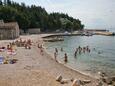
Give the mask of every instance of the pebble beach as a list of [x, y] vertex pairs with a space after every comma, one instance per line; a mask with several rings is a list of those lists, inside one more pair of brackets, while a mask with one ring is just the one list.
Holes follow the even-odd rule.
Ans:
[[[22, 39], [30, 39], [32, 40], [32, 44], [31, 49], [26, 49], [23, 47], [17, 47], [16, 53], [17, 54], [11, 57], [9, 55], [9, 58], [13, 58], [17, 59], [17, 62], [14, 64], [0, 64], [0, 86], [72, 86], [72, 80], [76, 79], [81, 80], [90, 80], [91, 82], [87, 84], [83, 85], [86, 86], [97, 86], [98, 80], [94, 78], [80, 73], [65, 66], [64, 65], [57, 62], [53, 59], [52, 55], [48, 54], [45, 48], [43, 51], [43, 55], [41, 55], [40, 50], [37, 46], [38, 42], [40, 44], [44, 44], [42, 37], [45, 36], [46, 36], [46, 34], [44, 35], [33, 35], [21, 36]], [[66, 83], [61, 83], [57, 81], [56, 82], [56, 77], [58, 76], [61, 75], [63, 79], [67, 81]], [[8, 42], [15, 41], [13, 40], [2, 40], [1, 42], [0, 40], [0, 45], [4, 46], [7, 45]], [[6, 52], [0, 52], [1, 55], [4, 55], [5, 58], [8, 55], [6, 54], [2, 54]], [[105, 84], [104, 86], [106, 86]]]

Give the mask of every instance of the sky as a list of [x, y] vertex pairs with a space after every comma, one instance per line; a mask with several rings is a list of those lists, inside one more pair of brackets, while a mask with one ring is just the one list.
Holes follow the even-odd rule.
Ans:
[[41, 6], [41, 7], [45, 8], [48, 13], [55, 12], [60, 12], [67, 13], [68, 15], [73, 17], [77, 19], [80, 19], [85, 26], [85, 28], [92, 29], [102, 29], [115, 28], [115, 0], [13, 0], [13, 1], [21, 3], [22, 2], [23, 2], [27, 5], [31, 5], [33, 4], [37, 6]]

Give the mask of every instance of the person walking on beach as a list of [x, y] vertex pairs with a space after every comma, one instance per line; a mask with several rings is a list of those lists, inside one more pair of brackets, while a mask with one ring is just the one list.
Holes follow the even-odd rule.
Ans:
[[64, 58], [65, 64], [68, 60], [68, 57], [66, 52]]
[[42, 56], [43, 54], [43, 47], [40, 47], [40, 52]]

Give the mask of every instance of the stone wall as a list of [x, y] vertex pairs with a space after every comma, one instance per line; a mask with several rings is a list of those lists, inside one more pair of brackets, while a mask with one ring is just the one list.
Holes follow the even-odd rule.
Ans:
[[40, 32], [40, 28], [30, 28], [29, 30], [28, 28], [28, 33], [31, 34], [39, 34]]
[[7, 26], [4, 22], [3, 25], [1, 22], [0, 29], [0, 40], [14, 39], [19, 37], [19, 27], [17, 23], [15, 22], [14, 24], [13, 22], [11, 26], [11, 24], [7, 24]]

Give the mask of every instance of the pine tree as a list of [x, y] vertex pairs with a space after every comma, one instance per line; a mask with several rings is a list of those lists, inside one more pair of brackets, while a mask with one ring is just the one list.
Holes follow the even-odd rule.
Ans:
[[9, 0], [7, 0], [7, 5], [11, 5], [11, 1]]
[[4, 5], [7, 5], [7, 0], [4, 0]]
[[2, 0], [0, 0], [0, 5], [4, 5], [3, 4]]

